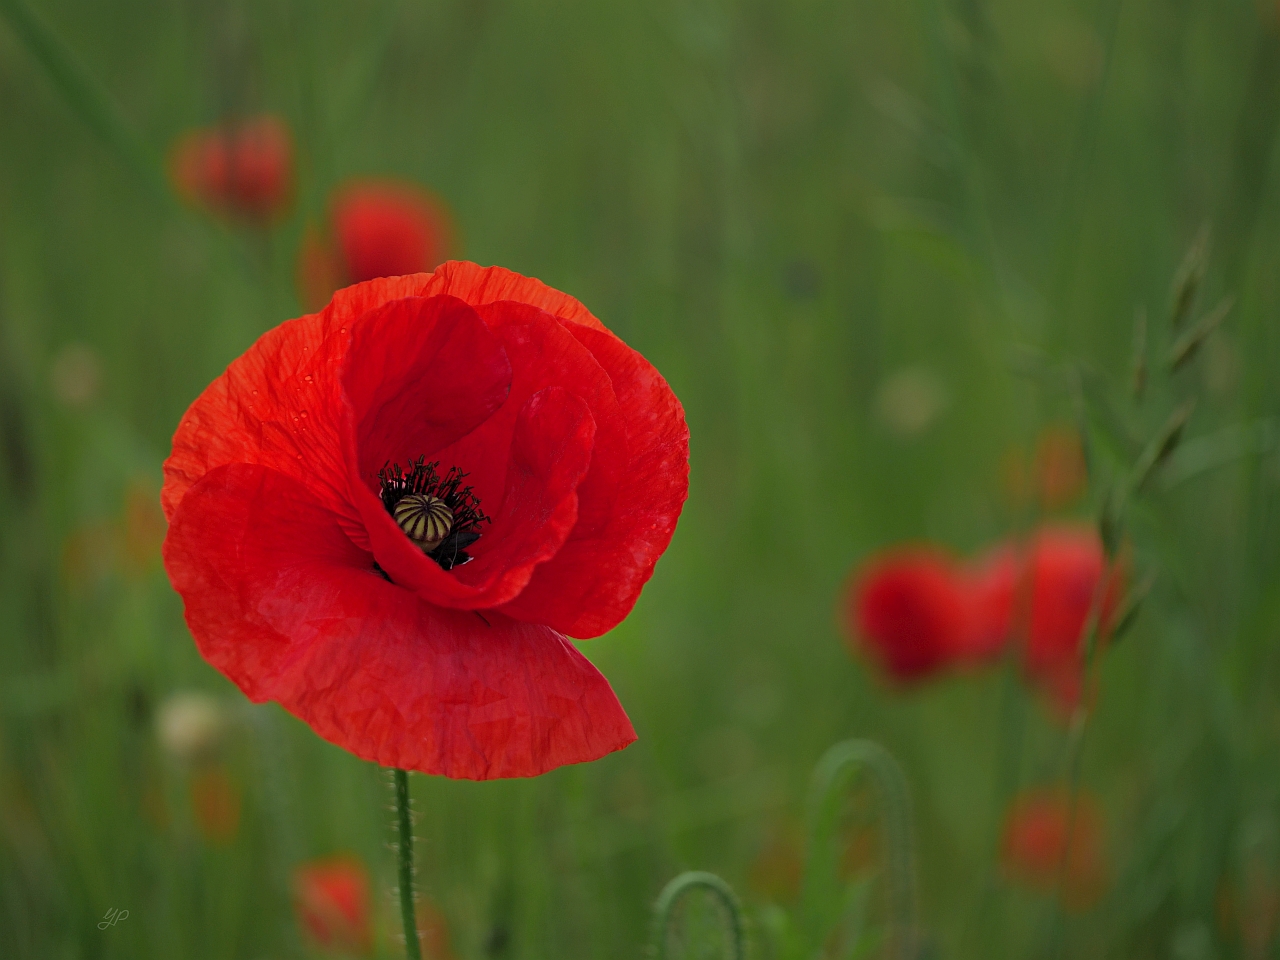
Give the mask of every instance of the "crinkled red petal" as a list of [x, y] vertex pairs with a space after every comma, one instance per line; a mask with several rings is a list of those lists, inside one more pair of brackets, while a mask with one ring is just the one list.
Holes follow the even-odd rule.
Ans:
[[423, 295], [447, 294], [464, 300], [475, 307], [499, 301], [513, 301], [534, 306], [558, 318], [599, 330], [605, 330], [604, 325], [587, 310], [578, 300], [535, 279], [523, 276], [501, 267], [482, 267], [474, 263], [463, 261], [446, 261], [435, 270], [424, 289]]
[[671, 538], [688, 493], [689, 433], [681, 404], [659, 373], [643, 357], [609, 332], [568, 323], [567, 328], [593, 354], [610, 377], [626, 425], [628, 462], [621, 474], [613, 511], [606, 525], [574, 531], [557, 556], [536, 569], [527, 589], [506, 610], [514, 617], [549, 624], [573, 637], [595, 637], [614, 627], [629, 614]]
[[406, 589], [385, 581], [372, 568], [372, 557], [346, 538], [335, 514], [290, 477], [259, 465], [234, 464], [212, 471], [188, 491], [173, 519], [165, 546], [166, 568], [186, 604], [187, 621], [204, 656], [255, 701], [275, 699], [327, 739], [364, 758], [386, 765], [457, 778], [480, 779], [537, 775], [564, 764], [592, 760], [628, 745], [636, 736], [607, 682], [563, 636], [547, 627], [514, 621], [495, 612], [481, 614], [436, 608]]
[[419, 276], [377, 280], [338, 291], [325, 310], [284, 323], [265, 334], [206, 388], [185, 413], [175, 433], [171, 456], [165, 461], [162, 506], [171, 521], [186, 491], [209, 471], [226, 463], [260, 463], [295, 479], [343, 519], [344, 528], [355, 535], [362, 523], [347, 496], [347, 473], [340, 442], [341, 409], [338, 370], [348, 347], [353, 323], [369, 309], [387, 301], [417, 295], [428, 278]]

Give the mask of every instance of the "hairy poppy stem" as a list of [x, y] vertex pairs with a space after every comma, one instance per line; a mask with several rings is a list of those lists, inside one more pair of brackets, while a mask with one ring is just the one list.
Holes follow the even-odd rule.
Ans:
[[746, 956], [746, 942], [742, 909], [737, 897], [731, 887], [718, 875], [701, 871], [688, 871], [671, 880], [662, 891], [655, 906], [653, 937], [653, 953], [657, 960], [667, 960], [672, 956], [670, 943], [673, 915], [678, 904], [692, 890], [700, 888], [709, 892], [718, 901], [726, 920], [726, 932], [730, 948], [726, 956], [731, 960], [743, 960]]
[[406, 960], [421, 960], [421, 955], [414, 908], [413, 871], [413, 839], [410, 812], [410, 802], [407, 771], [398, 768], [393, 770], [398, 832], [398, 878], [401, 913], [405, 936]]
[[836, 744], [827, 751], [817, 764], [809, 803], [810, 843], [809, 859], [811, 872], [822, 848], [829, 847], [834, 810], [840, 791], [846, 788], [852, 776], [866, 771], [878, 792], [882, 834], [886, 852], [890, 920], [887, 955], [893, 960], [914, 960], [917, 952], [915, 924], [916, 894], [910, 792], [901, 767], [886, 749], [874, 741], [855, 739]]

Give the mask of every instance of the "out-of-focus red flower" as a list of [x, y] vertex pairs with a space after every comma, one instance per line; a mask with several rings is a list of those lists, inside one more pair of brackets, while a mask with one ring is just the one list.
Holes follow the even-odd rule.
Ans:
[[193, 818], [202, 837], [210, 843], [225, 844], [234, 839], [239, 827], [241, 811], [240, 791], [222, 764], [210, 764], [193, 773], [189, 784]]
[[1041, 503], [1046, 510], [1056, 510], [1071, 505], [1083, 495], [1087, 482], [1087, 473], [1082, 440], [1078, 430], [1071, 426], [1056, 425], [1044, 428], [1037, 440], [1033, 461], [1033, 474]]
[[193, 204], [218, 214], [259, 224], [270, 222], [283, 214], [292, 200], [294, 172], [293, 145], [288, 129], [278, 117], [265, 115], [188, 132], [175, 143], [170, 158], [170, 176], [179, 194]]
[[1022, 559], [1016, 546], [1004, 543], [990, 549], [966, 567], [965, 574], [971, 609], [972, 621], [963, 644], [963, 659], [976, 663], [988, 662], [1000, 656], [1010, 640], [1018, 613], [1023, 573]]
[[872, 557], [856, 572], [847, 595], [847, 622], [850, 636], [875, 661], [889, 678], [902, 683], [917, 682], [935, 674], [960, 654], [971, 629], [971, 606], [964, 579], [948, 557], [932, 547], [897, 548]]
[[433, 271], [448, 255], [453, 244], [452, 219], [442, 199], [412, 183], [386, 179], [361, 179], [350, 181], [334, 193], [330, 206], [330, 222], [326, 231], [308, 230], [299, 252], [298, 283], [304, 306], [311, 310], [321, 306], [335, 290], [346, 285], [381, 278]]
[[364, 865], [353, 857], [337, 856], [308, 862], [296, 867], [293, 879], [295, 905], [300, 925], [314, 944], [329, 952], [361, 956], [372, 954], [372, 932], [370, 918], [369, 877]]
[[1108, 880], [1105, 856], [1103, 822], [1099, 809], [1088, 794], [1078, 794], [1072, 814], [1070, 795], [1064, 790], [1044, 789], [1025, 792], [1012, 804], [1004, 826], [1001, 855], [1003, 867], [1009, 878], [1041, 892], [1054, 892], [1062, 882], [1063, 904], [1070, 909], [1082, 910], [1094, 905], [1105, 891]]
[[[1094, 529], [1048, 525], [1040, 529], [1033, 538], [1028, 553], [1030, 588], [1030, 610], [1024, 666], [1030, 679], [1044, 687], [1064, 709], [1071, 709], [1080, 699], [1083, 676], [1083, 657], [1086, 627], [1106, 564], [1102, 542]], [[1098, 601], [1098, 643], [1105, 642], [1123, 593], [1123, 572], [1114, 567]]]
[[688, 432], [680, 403], [659, 373], [571, 297], [507, 270], [450, 262], [431, 274], [366, 282], [340, 291], [325, 310], [272, 329], [205, 390], [186, 413], [174, 437], [161, 500], [170, 522], [163, 559], [201, 653], [255, 701], [276, 700], [332, 742], [386, 766], [472, 779], [537, 775], [560, 765], [591, 760], [628, 745], [636, 735], [608, 683], [565, 636], [597, 637], [627, 616], [670, 540], [687, 494]]

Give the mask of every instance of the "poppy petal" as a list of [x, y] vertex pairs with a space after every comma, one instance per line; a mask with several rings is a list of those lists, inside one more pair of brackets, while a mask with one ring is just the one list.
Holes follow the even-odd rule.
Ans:
[[164, 464], [165, 480], [161, 498], [166, 517], [171, 521], [186, 491], [211, 469], [231, 462], [258, 463], [291, 476], [344, 518], [344, 527], [350, 532], [360, 527], [359, 518], [346, 493], [346, 471], [339, 436], [338, 369], [347, 350], [354, 321], [371, 308], [386, 301], [416, 295], [428, 279], [424, 276], [375, 280], [340, 290], [323, 311], [286, 322], [266, 333], [203, 391], [184, 414], [175, 434], [171, 454]]
[[512, 368], [502, 344], [470, 306], [455, 298], [443, 296], [395, 300], [368, 312], [355, 327], [341, 375], [342, 386], [351, 407], [351, 416], [344, 426], [344, 441], [356, 455], [357, 481], [371, 491], [378, 490], [377, 473], [389, 462], [405, 462], [417, 456], [430, 456], [475, 429], [502, 406], [511, 390]]
[[585, 402], [597, 427], [591, 466], [578, 489], [579, 519], [574, 535], [584, 526], [597, 532], [612, 513], [620, 478], [627, 461], [626, 427], [610, 378], [593, 356], [552, 315], [529, 305], [503, 301], [479, 306], [476, 311], [504, 345], [514, 370], [511, 394], [505, 406], [480, 427], [440, 453], [442, 464], [459, 464], [473, 475], [468, 479], [484, 503], [501, 504], [505, 493], [506, 463], [515, 421], [526, 399], [546, 387], [561, 386]]
[[528, 586], [504, 611], [521, 619], [545, 623], [571, 636], [588, 639], [608, 631], [628, 615], [672, 536], [688, 492], [689, 433], [682, 406], [663, 377], [642, 356], [610, 333], [569, 322], [565, 327], [594, 355], [609, 376], [627, 427], [628, 462], [620, 474], [615, 508], [604, 530], [577, 529], [554, 558], [536, 569]]
[[612, 380], [614, 392], [627, 423], [628, 459], [616, 496], [617, 507], [605, 529], [589, 526], [574, 531], [555, 557], [539, 566], [525, 589], [504, 611], [517, 618], [548, 624], [572, 636], [583, 638], [604, 634], [628, 615], [672, 536], [688, 491], [688, 430], [682, 407], [663, 377], [647, 361], [604, 327], [579, 301], [536, 280], [499, 267], [481, 267], [473, 263], [452, 261], [442, 264], [432, 275], [424, 292], [451, 294], [477, 307], [500, 301], [521, 301], [554, 315], [594, 356]]
[[580, 301], [533, 278], [527, 277], [501, 267], [483, 267], [467, 261], [446, 261], [435, 270], [425, 288], [423, 296], [446, 294], [457, 297], [476, 307], [499, 301], [513, 301], [534, 306], [560, 319], [602, 331], [606, 328]]
[[335, 515], [290, 477], [258, 465], [232, 464], [210, 472], [188, 492], [175, 516], [165, 546], [166, 567], [185, 601], [187, 621], [203, 655], [255, 701], [273, 699], [309, 724], [319, 735], [364, 758], [386, 765], [457, 778], [478, 779], [537, 775], [560, 765], [595, 759], [629, 744], [636, 736], [607, 681], [562, 635], [547, 627], [515, 621], [504, 616], [440, 609], [378, 576], [369, 555], [349, 541]]

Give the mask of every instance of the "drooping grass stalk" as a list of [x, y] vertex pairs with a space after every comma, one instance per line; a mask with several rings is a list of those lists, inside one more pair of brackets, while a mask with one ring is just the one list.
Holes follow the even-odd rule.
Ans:
[[685, 896], [697, 889], [707, 890], [718, 901], [725, 920], [724, 925], [730, 948], [728, 956], [733, 960], [746, 960], [746, 940], [742, 908], [735, 893], [726, 881], [715, 874], [701, 871], [688, 871], [677, 876], [664, 887], [655, 905], [653, 932], [653, 949], [656, 960], [675, 960], [670, 947], [671, 927], [676, 908]]
[[109, 94], [57, 34], [21, 0], [0, 0], [0, 11], [21, 43], [40, 65], [71, 108], [92, 130], [117, 152], [145, 186], [160, 199], [168, 201], [169, 197], [158, 161], [132, 129]]
[[869, 774], [878, 794], [883, 843], [886, 852], [890, 922], [887, 956], [892, 960], [913, 960], [915, 953], [915, 921], [916, 899], [910, 792], [900, 765], [886, 749], [873, 741], [854, 739], [839, 743], [829, 749], [816, 766], [809, 804], [810, 838], [809, 860], [811, 869], [820, 853], [830, 841], [829, 826], [834, 818], [833, 804], [851, 777], [863, 771]]
[[407, 771], [396, 768], [393, 773], [398, 835], [397, 850], [399, 898], [405, 940], [405, 952], [407, 960], [422, 960], [416, 924], [414, 897], [413, 839]]

